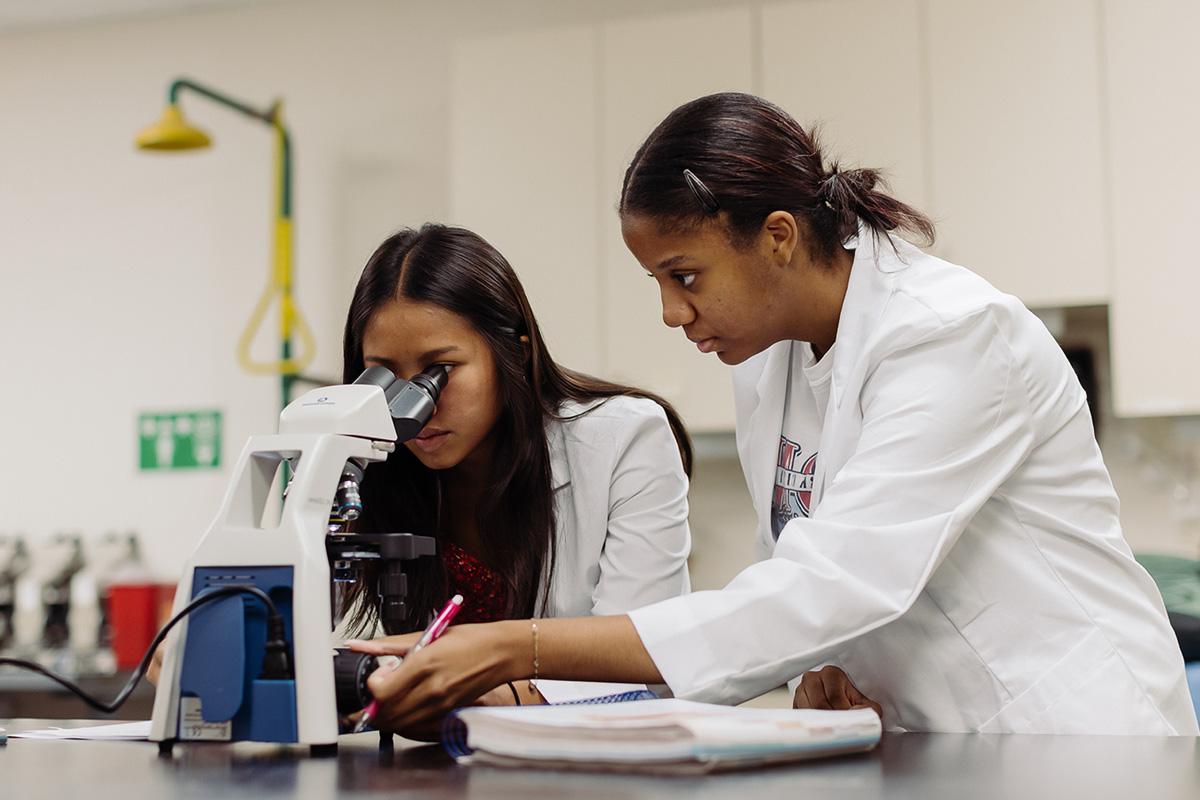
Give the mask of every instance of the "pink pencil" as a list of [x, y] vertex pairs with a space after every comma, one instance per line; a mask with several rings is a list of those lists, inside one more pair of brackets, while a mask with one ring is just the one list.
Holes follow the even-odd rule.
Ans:
[[[427, 627], [417, 642], [409, 651], [410, 655], [430, 644], [443, 634], [461, 609], [464, 599], [461, 594], [456, 594], [445, 606]], [[372, 700], [366, 707], [352, 732], [356, 733], [363, 732], [374, 718], [378, 710], [377, 701]]]

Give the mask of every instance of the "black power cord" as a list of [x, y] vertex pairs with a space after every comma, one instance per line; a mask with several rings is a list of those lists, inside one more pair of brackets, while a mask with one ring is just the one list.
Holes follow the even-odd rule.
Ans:
[[107, 703], [95, 699], [70, 680], [55, 673], [38, 663], [22, 659], [0, 658], [0, 665], [9, 665], [23, 668], [43, 675], [58, 683], [81, 699], [91, 708], [104, 713], [113, 713], [125, 702], [146, 672], [158, 647], [172, 628], [181, 620], [197, 609], [217, 599], [240, 594], [247, 594], [259, 598], [268, 608], [266, 652], [264, 656], [262, 679], [291, 679], [292, 671], [288, 656], [284, 620], [269, 595], [258, 587], [239, 585], [225, 585], [203, 593], [179, 612], [160, 630], [151, 643], [136, 670], [127, 683], [111, 702]]

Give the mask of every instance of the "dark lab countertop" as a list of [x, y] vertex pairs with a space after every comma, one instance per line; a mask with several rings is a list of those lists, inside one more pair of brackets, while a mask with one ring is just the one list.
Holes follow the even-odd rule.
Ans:
[[[0, 751], [0, 770], [7, 797], [220, 798], [224, 800], [282, 798], [571, 798], [577, 800], [612, 798], [679, 800], [745, 800], [749, 798], [911, 798], [921, 800], [999, 798], [1052, 798], [1188, 800], [1200, 799], [1200, 739], [1188, 738], [887, 734], [873, 753], [763, 770], [703, 777], [652, 777], [597, 773], [543, 772], [457, 765], [437, 747], [398, 740], [393, 752], [380, 751], [374, 734], [343, 736], [336, 757], [310, 758], [307, 748], [266, 745], [194, 743], [176, 746], [173, 756], [160, 758], [155, 744], [139, 742], [52, 741], [12, 739]], [[9, 733], [52, 725], [81, 724], [49, 720], [0, 720]]]

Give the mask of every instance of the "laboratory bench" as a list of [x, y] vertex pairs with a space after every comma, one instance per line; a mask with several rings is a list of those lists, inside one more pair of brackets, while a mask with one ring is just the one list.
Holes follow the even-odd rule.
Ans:
[[[393, 749], [381, 749], [377, 734], [344, 735], [334, 756], [312, 757], [307, 748], [275, 745], [197, 743], [177, 745], [171, 756], [160, 756], [155, 743], [10, 739], [0, 750], [0, 780], [5, 798], [220, 798], [224, 800], [284, 798], [431, 798], [527, 798], [707, 800], [912, 798], [918, 800], [1006, 798], [1108, 800], [1195, 800], [1200, 797], [1200, 738], [1041, 736], [958, 734], [887, 734], [874, 752], [788, 766], [699, 777], [653, 777], [622, 774], [520, 770], [455, 764], [439, 747], [396, 739]], [[0, 720], [9, 733], [58, 725], [94, 725], [95, 721]]]

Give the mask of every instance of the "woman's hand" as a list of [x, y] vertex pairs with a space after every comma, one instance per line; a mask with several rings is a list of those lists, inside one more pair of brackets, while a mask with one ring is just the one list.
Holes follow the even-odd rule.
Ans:
[[371, 641], [347, 641], [346, 647], [378, 656], [389, 655], [403, 656], [404, 660], [392, 670], [378, 669], [368, 680], [368, 687], [378, 703], [375, 727], [405, 735], [427, 733], [450, 711], [458, 707], [474, 704], [485, 697], [492, 702], [500, 702], [500, 689], [512, 697], [505, 682], [515, 676], [514, 642], [524, 642], [524, 628], [503, 622], [486, 624], [468, 624], [452, 626], [439, 639], [410, 656], [408, 652], [420, 637], [418, 633], [388, 637]]
[[833, 666], [826, 666], [820, 670], [805, 673], [795, 693], [794, 700], [794, 708], [828, 709], [837, 710], [864, 708], [872, 708], [882, 719], [883, 713], [880, 704], [869, 698], [857, 689], [843, 670]]

